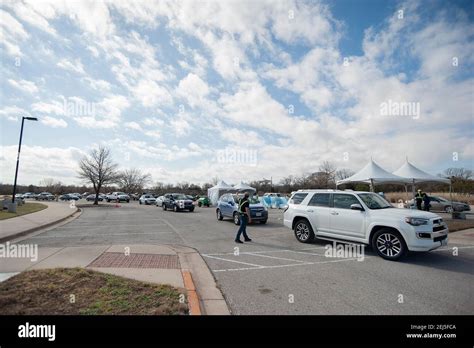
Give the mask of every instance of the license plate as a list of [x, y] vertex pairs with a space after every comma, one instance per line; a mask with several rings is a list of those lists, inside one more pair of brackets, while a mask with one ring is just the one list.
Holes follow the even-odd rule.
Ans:
[[257, 218], [258, 217], [262, 216], [262, 213], [256, 213]]

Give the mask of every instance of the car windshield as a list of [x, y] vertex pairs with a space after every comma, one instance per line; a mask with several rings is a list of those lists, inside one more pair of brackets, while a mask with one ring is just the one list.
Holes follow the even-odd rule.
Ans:
[[380, 195], [373, 193], [361, 193], [363, 194], [358, 194], [358, 195], [369, 209], [379, 209], [392, 208], [391, 204], [382, 197]]
[[176, 200], [184, 200], [188, 198], [185, 195], [181, 194], [176, 194], [178, 195], [173, 195], [173, 198]]

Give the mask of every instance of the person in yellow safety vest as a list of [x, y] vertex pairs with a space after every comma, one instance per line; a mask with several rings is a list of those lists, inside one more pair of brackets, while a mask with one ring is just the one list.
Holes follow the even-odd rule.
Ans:
[[248, 236], [246, 232], [246, 228], [247, 224], [252, 222], [250, 209], [249, 206], [249, 194], [247, 191], [244, 195], [244, 197], [239, 200], [239, 203], [238, 212], [240, 216], [240, 226], [236, 236], [235, 241], [237, 243], [243, 243], [240, 239], [240, 235], [243, 234], [245, 242], [250, 242], [251, 240]]
[[420, 189], [418, 189], [416, 194], [415, 197], [416, 205], [418, 210], [422, 210], [423, 194], [422, 190]]

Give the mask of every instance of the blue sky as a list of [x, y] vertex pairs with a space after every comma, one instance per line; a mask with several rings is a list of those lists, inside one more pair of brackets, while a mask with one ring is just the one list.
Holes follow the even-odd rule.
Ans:
[[[139, 168], [151, 174], [155, 182], [207, 182], [216, 177], [233, 183], [271, 177], [276, 180], [289, 175], [298, 176], [316, 171], [323, 161], [329, 160], [340, 168], [360, 169], [371, 157], [388, 170], [397, 170], [407, 155], [412, 163], [435, 174], [449, 167], [473, 167], [473, 47], [474, 43], [473, 6], [471, 1], [349, 1], [216, 1], [212, 2], [168, 1], [3, 1], [1, 7], [1, 87], [0, 92], [1, 152], [1, 182], [12, 182], [21, 115], [37, 116], [40, 122], [26, 124], [22, 152], [19, 182], [38, 184], [44, 177], [77, 184], [77, 161], [98, 145], [109, 146], [121, 168]], [[420, 114], [381, 114], [381, 105], [390, 101], [394, 105], [419, 105]]]

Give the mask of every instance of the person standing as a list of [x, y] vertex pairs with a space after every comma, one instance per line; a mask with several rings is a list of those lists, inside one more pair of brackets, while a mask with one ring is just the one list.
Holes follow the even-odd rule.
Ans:
[[429, 211], [430, 205], [430, 197], [427, 195], [429, 194], [423, 193], [423, 199], [424, 207], [423, 207], [425, 211]]
[[248, 236], [246, 232], [246, 228], [247, 224], [252, 222], [250, 210], [249, 205], [249, 194], [247, 191], [244, 195], [244, 197], [239, 200], [239, 203], [238, 212], [240, 216], [240, 225], [235, 240], [236, 243], [243, 243], [240, 239], [241, 234], [243, 234], [245, 242], [250, 242], [251, 240]]
[[415, 196], [416, 205], [418, 210], [422, 210], [423, 194], [422, 190], [420, 189], [419, 188]]

